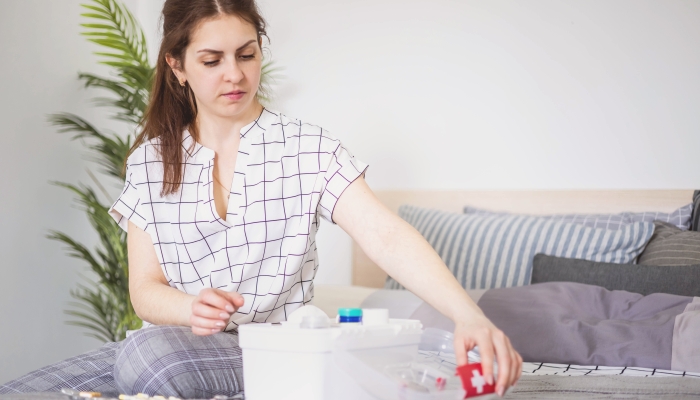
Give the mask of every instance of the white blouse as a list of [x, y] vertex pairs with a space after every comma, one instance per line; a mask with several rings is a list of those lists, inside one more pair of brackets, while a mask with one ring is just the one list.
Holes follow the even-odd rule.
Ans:
[[125, 184], [122, 192], [108, 211], [122, 229], [126, 230], [129, 220], [150, 234], [162, 270], [171, 287], [196, 296], [201, 289], [211, 287], [240, 293], [246, 302], [232, 317], [225, 330], [236, 329], [239, 324], [251, 322], [276, 322], [286, 320], [287, 314], [313, 299], [313, 281], [318, 265], [315, 237], [321, 217], [332, 223], [332, 212], [339, 197], [353, 181], [365, 172], [367, 165], [353, 157], [336, 138], [320, 127], [293, 119], [264, 108], [260, 116], [241, 130], [241, 138], [225, 220], [216, 211], [213, 196], [213, 181], [214, 151], [195, 142], [193, 150], [188, 150], [193, 141], [187, 129], [183, 133], [184, 170], [182, 185], [176, 193], [161, 197], [163, 165], [156, 151], [158, 137], [143, 143], [128, 158]]

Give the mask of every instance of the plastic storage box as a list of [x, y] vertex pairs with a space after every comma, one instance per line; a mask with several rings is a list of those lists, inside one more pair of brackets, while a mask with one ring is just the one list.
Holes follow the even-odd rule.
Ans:
[[465, 393], [458, 378], [454, 374], [454, 367], [437, 356], [446, 338], [428, 330], [425, 335], [419, 320], [375, 319], [368, 325], [355, 324], [345, 325], [329, 321], [326, 325], [318, 315], [304, 317], [303, 321], [292, 321], [279, 324], [247, 324], [239, 327], [240, 346], [243, 352], [244, 380], [246, 398], [250, 400], [284, 399], [393, 400], [463, 399]]

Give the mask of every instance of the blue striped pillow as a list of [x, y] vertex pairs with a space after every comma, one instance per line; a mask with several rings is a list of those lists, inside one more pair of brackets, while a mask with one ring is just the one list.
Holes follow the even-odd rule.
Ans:
[[[406, 205], [399, 207], [399, 215], [421, 233], [436, 251], [463, 287], [469, 289], [501, 288], [530, 284], [533, 256], [539, 253], [555, 256], [613, 263], [633, 263], [649, 241], [654, 231], [654, 224], [650, 222], [639, 222], [626, 225], [618, 230], [597, 229], [581, 225], [524, 215], [499, 215], [459, 214]], [[404, 289], [399, 283], [389, 276], [384, 286], [388, 289]]]
[[[691, 216], [693, 209], [693, 204], [691, 203], [670, 213], [658, 212], [626, 212], [615, 214], [567, 214], [539, 215], [535, 217], [578, 224], [596, 228], [609, 229], [619, 229], [628, 224], [645, 221], [647, 222], [662, 221], [672, 224], [683, 230], [688, 230], [691, 226]], [[486, 210], [469, 206], [465, 206], [463, 210], [465, 214], [508, 214], [508, 213]]]

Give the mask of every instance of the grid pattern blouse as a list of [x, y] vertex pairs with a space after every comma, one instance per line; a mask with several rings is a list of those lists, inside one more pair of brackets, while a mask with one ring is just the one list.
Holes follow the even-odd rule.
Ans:
[[201, 289], [211, 287], [240, 293], [246, 302], [231, 318], [226, 330], [236, 329], [239, 324], [253, 322], [276, 322], [286, 320], [288, 313], [313, 299], [313, 279], [319, 266], [315, 238], [321, 217], [332, 223], [332, 213], [339, 197], [353, 181], [365, 172], [367, 165], [354, 157], [337, 139], [320, 127], [293, 119], [264, 108], [260, 116], [241, 130], [241, 138], [226, 216], [223, 220], [216, 211], [213, 196], [213, 181], [214, 151], [194, 141], [186, 129], [183, 133], [184, 170], [182, 185], [176, 193], [160, 197], [164, 169], [156, 150], [157, 138], [142, 144], [128, 158], [125, 184], [122, 192], [108, 211], [122, 229], [126, 230], [130, 220], [150, 235], [162, 270], [171, 287], [196, 296]]

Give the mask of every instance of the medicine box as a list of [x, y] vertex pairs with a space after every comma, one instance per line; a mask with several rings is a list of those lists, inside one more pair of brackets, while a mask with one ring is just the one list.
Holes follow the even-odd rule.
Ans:
[[331, 321], [327, 324], [303, 324], [298, 322], [285, 322], [278, 324], [247, 324], [239, 327], [239, 343], [243, 353], [244, 381], [246, 400], [288, 399], [321, 400], [329, 399], [340, 400], [394, 400], [463, 399], [465, 393], [458, 378], [454, 377], [454, 369], [447, 368], [420, 361], [419, 348], [423, 334], [422, 324], [418, 320], [389, 319], [368, 325], [356, 324], [339, 324]]

